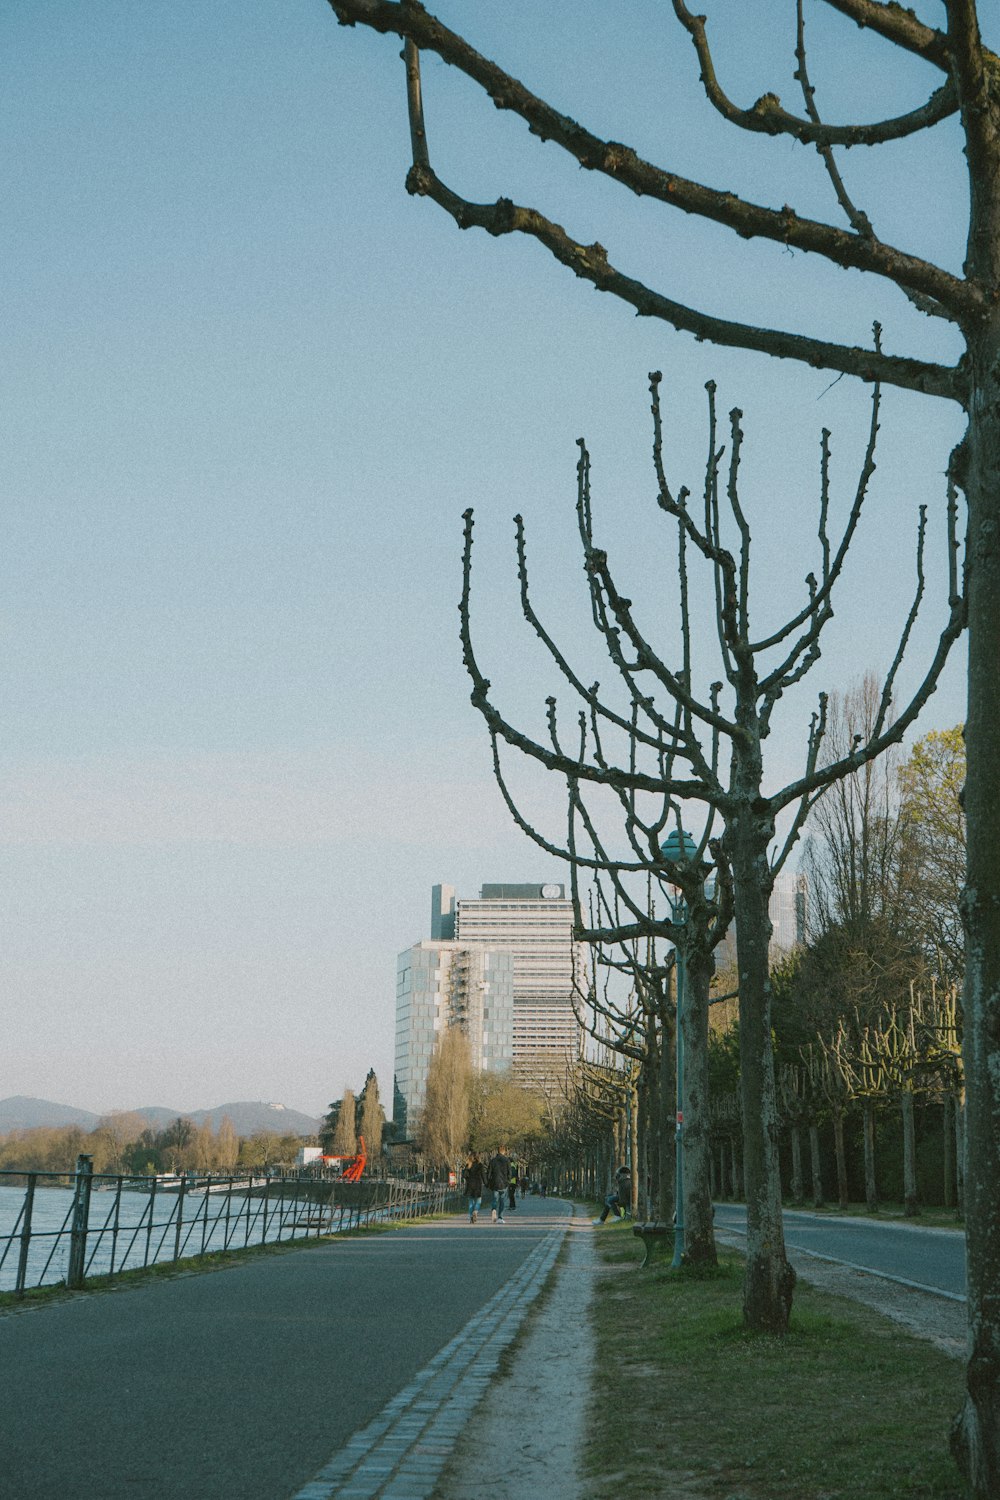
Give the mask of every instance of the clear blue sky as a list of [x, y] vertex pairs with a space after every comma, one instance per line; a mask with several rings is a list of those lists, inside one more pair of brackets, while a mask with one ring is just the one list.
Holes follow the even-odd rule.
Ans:
[[[510, 516], [524, 511], [548, 618], [588, 650], [572, 514], [577, 436], [590, 442], [600, 530], [639, 599], [669, 594], [671, 546], [658, 527], [650, 482], [647, 371], [665, 370], [673, 478], [697, 488], [705, 446], [703, 382], [716, 378], [723, 410], [741, 405], [748, 437], [743, 496], [760, 543], [762, 614], [811, 568], [819, 428], [833, 428], [839, 504], [849, 499], [866, 429], [867, 396], [851, 382], [698, 344], [597, 295], [527, 242], [460, 233], [435, 207], [404, 194], [408, 147], [398, 43], [338, 27], [324, 0], [9, 1], [0, 15], [2, 155], [2, 634], [0, 1088], [101, 1110], [155, 1103], [188, 1110], [238, 1098], [270, 1098], [315, 1114], [373, 1067], [391, 1098], [395, 953], [427, 932], [430, 884], [443, 879], [474, 895], [481, 880], [564, 878], [508, 824], [462, 672], [457, 637], [461, 511], [477, 506], [477, 610], [483, 662], [511, 710], [533, 722], [553, 681], [516, 627]], [[735, 252], [732, 236], [634, 203], [540, 145], [432, 59], [424, 81], [435, 166], [467, 196], [536, 202], [627, 270], [713, 311], [864, 343], [878, 314], [888, 349], [954, 358], [948, 330], [925, 322], [895, 293], [765, 246]], [[701, 103], [691, 45], [661, 4], [552, 8], [511, 0], [502, 7], [442, 6], [445, 17], [475, 16], [477, 43], [569, 112], [659, 161], [779, 206], [835, 217], [836, 205], [813, 152], [734, 136]], [[771, 749], [773, 781], [795, 773], [816, 688], [845, 689], [865, 668], [883, 669], [911, 587], [914, 508], [925, 499], [939, 518], [944, 468], [960, 419], [941, 403], [888, 391], [873, 504], [820, 671]], [[846, 159], [849, 182], [885, 237], [959, 267], [965, 193], [951, 125], [926, 146]], [[828, 118], [876, 118], [919, 101], [934, 75], [811, 5], [816, 83]], [[793, 107], [794, 5], [728, 0], [710, 7], [720, 33], [739, 16], [719, 63], [744, 103], [773, 88]], [[962, 719], [962, 662], [957, 658], [921, 729]], [[529, 807], [559, 829], [558, 792], [534, 785]]]

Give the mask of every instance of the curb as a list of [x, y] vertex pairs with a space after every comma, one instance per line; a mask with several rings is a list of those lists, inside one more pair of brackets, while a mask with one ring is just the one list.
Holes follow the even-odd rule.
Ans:
[[511, 1343], [549, 1275], [571, 1221], [568, 1215], [563, 1224], [547, 1233], [512, 1276], [466, 1325], [371, 1422], [357, 1432], [291, 1500], [423, 1500], [429, 1500], [441, 1473], [469, 1419], [494, 1377], [502, 1354]]

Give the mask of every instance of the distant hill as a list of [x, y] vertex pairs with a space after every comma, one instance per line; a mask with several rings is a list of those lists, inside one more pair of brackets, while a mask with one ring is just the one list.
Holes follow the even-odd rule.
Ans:
[[[151, 1130], [161, 1130], [180, 1114], [199, 1125], [207, 1121], [216, 1132], [224, 1116], [229, 1116], [238, 1135], [251, 1135], [261, 1130], [278, 1134], [313, 1135], [319, 1130], [321, 1121], [276, 1103], [243, 1101], [224, 1104], [211, 1109], [187, 1112], [161, 1106], [150, 1106], [127, 1112], [141, 1115], [149, 1121]], [[76, 1125], [87, 1131], [93, 1129], [101, 1116], [93, 1112], [25, 1096], [13, 1096], [0, 1101], [0, 1133], [34, 1128]]]
[[238, 1135], [250, 1135], [258, 1131], [269, 1131], [279, 1134], [311, 1135], [317, 1133], [321, 1124], [320, 1119], [302, 1114], [279, 1103], [255, 1102], [233, 1102], [208, 1110], [189, 1112], [188, 1117], [200, 1125], [207, 1120], [217, 1132], [224, 1116], [228, 1116]]
[[96, 1126], [99, 1116], [92, 1112], [26, 1096], [12, 1096], [0, 1101], [0, 1132], [45, 1127], [78, 1125], [86, 1131]]

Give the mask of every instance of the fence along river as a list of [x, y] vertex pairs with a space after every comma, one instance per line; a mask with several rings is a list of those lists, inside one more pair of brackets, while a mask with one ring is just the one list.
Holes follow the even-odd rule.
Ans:
[[448, 1188], [380, 1179], [358, 1182], [312, 1176], [224, 1177], [188, 1174], [172, 1178], [92, 1174], [89, 1158], [80, 1157], [74, 1174], [0, 1172], [0, 1291], [21, 1294], [31, 1288], [50, 1285], [83, 1286], [89, 1279], [199, 1255], [330, 1234], [375, 1222], [440, 1211], [450, 1199]]

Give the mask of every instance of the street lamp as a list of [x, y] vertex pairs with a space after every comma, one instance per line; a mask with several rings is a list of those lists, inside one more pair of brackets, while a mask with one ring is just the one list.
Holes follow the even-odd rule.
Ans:
[[[675, 943], [676, 963], [676, 1009], [675, 1028], [676, 1076], [675, 1180], [674, 1246], [672, 1268], [680, 1268], [684, 1253], [684, 1215], [683, 1211], [684, 1137], [684, 1045], [682, 1024], [684, 1009], [686, 974], [685, 941]], [[674, 829], [660, 850], [667, 865], [693, 860], [697, 847], [692, 837], [685, 831]], [[686, 924], [688, 912], [682, 893], [671, 899], [672, 917], [677, 927]]]

